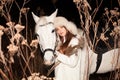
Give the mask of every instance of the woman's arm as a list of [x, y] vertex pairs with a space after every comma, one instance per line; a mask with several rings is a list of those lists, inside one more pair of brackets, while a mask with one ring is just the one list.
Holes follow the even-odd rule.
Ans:
[[[77, 65], [79, 58], [79, 56], [80, 52], [76, 51], [76, 53], [72, 53], [72, 55], [68, 56], [61, 53], [57, 51], [56, 52], [56, 53], [58, 57], [56, 59], [62, 62], [62, 63], [67, 65], [71, 67], [75, 67]], [[78, 39], [75, 38], [71, 40], [70, 45], [73, 46], [78, 45], [79, 41], [78, 43]], [[78, 49], [79, 51], [81, 50], [79, 49]]]
[[63, 54], [62, 54], [59, 52], [57, 52], [57, 56], [58, 56], [56, 59], [64, 64], [65, 64], [71, 67], [75, 67], [77, 65], [79, 57], [79, 55], [73, 54], [71, 56], [67, 56]]

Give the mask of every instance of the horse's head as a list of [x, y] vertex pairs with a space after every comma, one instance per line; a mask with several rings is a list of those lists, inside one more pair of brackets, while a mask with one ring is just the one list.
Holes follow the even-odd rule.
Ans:
[[35, 33], [37, 34], [37, 38], [39, 41], [40, 48], [41, 50], [44, 54], [44, 63], [47, 65], [51, 65], [54, 61], [54, 54], [56, 46], [57, 38], [56, 39], [56, 34], [54, 30], [54, 26], [53, 22], [55, 17], [56, 17], [57, 13], [57, 10], [49, 16], [45, 16], [39, 17], [37, 16], [33, 13], [32, 13], [34, 20], [36, 24], [35, 29]]

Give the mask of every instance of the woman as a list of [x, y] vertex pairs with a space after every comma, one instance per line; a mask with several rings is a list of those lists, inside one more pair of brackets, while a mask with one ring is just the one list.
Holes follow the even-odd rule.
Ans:
[[55, 72], [55, 80], [80, 80], [80, 57], [81, 49], [83, 46], [84, 45], [79, 43], [81, 43], [77, 37], [78, 33], [77, 31], [77, 27], [74, 25], [76, 24], [74, 24], [66, 19], [67, 18], [61, 17], [56, 17], [54, 23], [55, 29], [59, 37], [59, 40], [60, 44], [58, 44], [56, 53], [57, 55], [56, 62], [60, 61], [59, 62], [61, 63], [57, 66], [56, 65]]

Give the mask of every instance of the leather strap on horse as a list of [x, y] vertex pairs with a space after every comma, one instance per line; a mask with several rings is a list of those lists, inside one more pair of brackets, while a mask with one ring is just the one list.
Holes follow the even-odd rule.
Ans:
[[59, 61], [55, 63], [50, 69], [47, 74], [48, 77], [51, 73], [55, 68], [55, 67], [61, 63], [60, 61]]
[[94, 73], [95, 74], [98, 70], [100, 66], [102, 59], [102, 54], [100, 53], [98, 53], [97, 56], [96, 69]]
[[107, 51], [109, 50], [106, 48], [102, 49], [104, 48], [101, 49], [100, 47], [96, 47], [96, 52], [94, 52], [98, 55], [97, 56], [96, 69], [94, 73], [95, 74], [98, 70], [100, 66], [102, 59], [102, 55]]

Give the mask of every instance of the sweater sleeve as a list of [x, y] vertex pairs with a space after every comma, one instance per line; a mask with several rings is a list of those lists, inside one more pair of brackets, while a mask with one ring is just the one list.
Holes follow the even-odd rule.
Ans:
[[76, 66], [78, 62], [78, 58], [79, 56], [75, 54], [74, 54], [69, 57], [63, 54], [59, 53], [57, 58], [56, 59], [63, 63], [64, 64], [65, 64], [71, 67], [75, 67]]
[[[63, 64], [67, 65], [71, 67], [75, 67], [77, 64], [79, 59], [79, 55], [78, 52], [79, 54], [78, 50], [77, 53], [74, 53], [70, 56], [65, 55], [57, 51], [56, 52], [56, 53], [58, 57], [56, 59], [63, 63]], [[73, 46], [78, 44], [78, 40], [74, 39], [72, 39], [70, 43], [70, 45], [72, 45]]]

